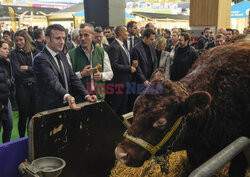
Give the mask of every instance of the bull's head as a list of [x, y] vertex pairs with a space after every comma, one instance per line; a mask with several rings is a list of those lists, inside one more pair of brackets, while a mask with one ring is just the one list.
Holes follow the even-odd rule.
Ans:
[[[169, 80], [164, 80], [160, 70], [159, 72], [155, 72], [156, 77], [152, 77], [151, 83], [156, 84], [161, 84], [162, 92], [156, 92], [160, 94], [154, 94], [146, 93], [138, 97], [134, 105], [134, 116], [132, 124], [127, 133], [132, 136], [138, 138], [142, 139], [147, 142], [154, 146], [161, 141], [167, 131], [169, 131], [172, 126], [180, 116], [199, 111], [199, 112], [205, 109], [210, 105], [211, 101], [211, 97], [209, 93], [203, 91], [195, 92], [190, 95], [185, 94], [182, 88], [176, 83]], [[149, 159], [151, 155], [149, 151], [143, 148], [137, 144], [126, 138], [120, 143], [119, 143], [115, 150], [116, 158], [128, 166], [138, 167], [142, 165], [145, 160]]]

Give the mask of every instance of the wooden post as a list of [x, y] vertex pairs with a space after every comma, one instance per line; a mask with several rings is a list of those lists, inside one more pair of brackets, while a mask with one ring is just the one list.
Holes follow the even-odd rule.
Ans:
[[189, 23], [190, 21], [190, 26], [213, 26], [217, 29], [216, 30], [223, 27], [226, 28], [230, 28], [231, 5], [231, 0], [190, 0], [190, 18]]

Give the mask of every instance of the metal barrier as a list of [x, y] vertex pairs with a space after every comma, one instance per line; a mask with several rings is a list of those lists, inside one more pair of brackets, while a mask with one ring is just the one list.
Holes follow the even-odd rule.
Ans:
[[[239, 138], [215, 155], [210, 159], [192, 172], [189, 176], [190, 177], [208, 177], [212, 175], [219, 169], [232, 159], [239, 153], [249, 146], [250, 144], [250, 140], [246, 137], [241, 137]], [[249, 162], [250, 158], [250, 157], [247, 157]]]

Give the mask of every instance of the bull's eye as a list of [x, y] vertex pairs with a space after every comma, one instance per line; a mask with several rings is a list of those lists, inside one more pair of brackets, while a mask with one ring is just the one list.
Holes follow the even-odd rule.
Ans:
[[167, 124], [167, 121], [165, 117], [160, 117], [158, 120], [153, 123], [153, 127], [159, 129], [164, 129]]

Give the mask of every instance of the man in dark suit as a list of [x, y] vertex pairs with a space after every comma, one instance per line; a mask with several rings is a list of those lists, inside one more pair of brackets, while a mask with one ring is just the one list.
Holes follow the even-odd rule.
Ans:
[[153, 45], [155, 38], [155, 33], [154, 31], [150, 29], [146, 29], [143, 34], [143, 39], [133, 48], [132, 53], [132, 59], [137, 60], [139, 64], [138, 67], [137, 71], [133, 80], [135, 79], [136, 82], [140, 84], [142, 83], [146, 85], [150, 85], [149, 78], [150, 80], [151, 75], [157, 67], [157, 62], [158, 64], [156, 53], [154, 48]]
[[128, 96], [126, 92], [126, 84], [131, 81], [132, 74], [136, 71], [137, 64], [132, 61], [133, 63], [131, 67], [130, 55], [129, 52], [124, 45], [124, 41], [126, 41], [128, 37], [128, 33], [125, 27], [123, 26], [118, 26], [115, 30], [116, 38], [110, 45], [107, 50], [110, 60], [112, 69], [114, 74], [113, 79], [112, 79], [110, 84], [108, 84], [106, 90], [110, 86], [111, 88], [111, 86], [115, 89], [113, 93], [111, 92], [109, 95], [106, 91], [106, 99], [110, 104], [113, 109], [120, 115], [126, 113], [127, 111], [127, 106]]
[[127, 30], [129, 34], [129, 36], [127, 40], [123, 42], [125, 43], [124, 44], [130, 53], [131, 54], [132, 49], [140, 40], [141, 39], [136, 36], [138, 28], [137, 27], [137, 23], [135, 21], [131, 21], [127, 23]]
[[94, 30], [94, 39], [93, 41], [96, 46], [98, 46], [103, 47], [105, 51], [107, 50], [108, 46], [109, 45], [102, 42], [103, 40], [103, 35], [104, 37], [102, 27], [96, 27]]
[[[133, 75], [132, 82], [136, 82], [136, 84], [144, 84], [146, 87], [150, 85], [150, 80], [149, 82], [152, 73], [154, 72], [157, 67], [158, 62], [157, 59], [156, 53], [154, 48], [153, 45], [155, 38], [155, 32], [151, 29], [146, 29], [143, 34], [143, 36], [142, 41], [136, 44], [132, 51], [132, 55], [131, 56], [133, 60], [137, 60], [138, 62], [138, 66], [135, 75]], [[129, 99], [129, 103], [128, 106], [130, 111], [131, 111], [135, 100], [137, 97], [140, 91], [136, 91], [137, 94], [131, 94]]]
[[82, 107], [76, 106], [74, 97], [69, 94], [73, 93], [73, 92], [78, 94], [85, 98], [86, 100], [94, 103], [97, 99], [95, 95], [88, 95], [88, 93], [80, 81], [72, 70], [69, 64], [68, 64], [66, 56], [62, 53], [63, 47], [65, 43], [65, 29], [63, 26], [56, 24], [47, 27], [45, 34], [45, 38], [47, 43], [46, 47], [34, 58], [33, 67], [34, 74], [37, 79], [38, 92], [37, 105], [36, 112], [39, 112], [64, 106], [67, 101], [71, 109], [78, 110]]
[[40, 51], [44, 48], [45, 44], [45, 35], [43, 30], [41, 29], [38, 29], [34, 30], [34, 36], [36, 48]]

